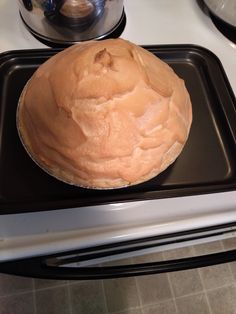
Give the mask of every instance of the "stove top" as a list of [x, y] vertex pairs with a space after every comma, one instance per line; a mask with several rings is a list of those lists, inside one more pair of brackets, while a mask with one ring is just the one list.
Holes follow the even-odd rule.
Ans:
[[[124, 5], [127, 21], [122, 36], [125, 39], [132, 41], [137, 44], [144, 45], [179, 44], [193, 44], [202, 46], [212, 51], [219, 58], [222, 63], [235, 94], [236, 94], [236, 78], [235, 74], [236, 66], [236, 44], [223, 35], [215, 25], [210, 17], [203, 12], [199, 5], [199, 1], [187, 0], [178, 1], [166, 0], [154, 1], [156, 0], [141, 0], [131, 1], [125, 0]], [[18, 5], [13, 1], [2, 1], [0, 13], [0, 52], [12, 50], [39, 48], [46, 48], [49, 47], [36, 39], [26, 28], [21, 19], [19, 14]]]
[[[2, 258], [17, 257], [28, 254], [49, 251], [77, 247], [79, 242], [83, 246], [133, 239], [142, 237], [194, 229], [209, 225], [214, 225], [236, 221], [235, 203], [236, 197], [236, 191], [169, 198], [164, 199], [118, 203], [61, 210], [10, 215], [1, 215], [0, 226], [0, 237], [5, 241], [1, 241]], [[131, 1], [125, 0], [124, 5], [127, 21], [121, 37], [141, 45], [173, 45], [188, 44], [202, 46], [216, 55], [222, 64], [235, 95], [236, 93], [236, 44], [221, 33], [208, 15], [203, 12], [197, 1], [189, 0], [174, 1], [170, 0], [141, 0]], [[45, 44], [36, 39], [26, 28], [21, 20], [16, 2], [4, 0], [0, 2], [0, 53], [12, 50], [22, 50], [44, 48], [49, 48]], [[186, 55], [189, 67], [191, 68], [191, 55]]]

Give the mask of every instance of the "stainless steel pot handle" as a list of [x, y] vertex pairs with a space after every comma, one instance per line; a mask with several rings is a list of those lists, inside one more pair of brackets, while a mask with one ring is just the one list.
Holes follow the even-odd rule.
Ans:
[[81, 256], [70, 256], [76, 252], [69, 252], [65, 255], [56, 254], [49, 256], [36, 257], [5, 262], [0, 262], [0, 272], [22, 276], [48, 279], [71, 280], [86, 280], [103, 279], [138, 276], [178, 271], [214, 265], [236, 261], [236, 250], [230, 250], [228, 251], [205, 255], [165, 261], [154, 262], [141, 264], [116, 266], [96, 267], [67, 267], [62, 265], [74, 262], [88, 259], [97, 258], [97, 254], [89, 254]]

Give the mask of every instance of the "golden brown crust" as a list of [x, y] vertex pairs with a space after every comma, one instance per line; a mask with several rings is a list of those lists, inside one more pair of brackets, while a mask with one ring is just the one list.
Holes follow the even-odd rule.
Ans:
[[179, 155], [187, 139], [192, 119], [192, 111], [190, 98], [183, 81], [174, 72], [170, 67], [152, 54], [142, 48], [122, 39], [111, 39], [98, 42], [91, 41], [73, 46], [59, 53], [40, 66], [26, 86], [19, 105], [19, 127], [22, 139], [34, 160], [51, 174], [68, 183], [94, 188], [112, 188], [136, 184], [147, 180], [157, 175], [168, 167]]

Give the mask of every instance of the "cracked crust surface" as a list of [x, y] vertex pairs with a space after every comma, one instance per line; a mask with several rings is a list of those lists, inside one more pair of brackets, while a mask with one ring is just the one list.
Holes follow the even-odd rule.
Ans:
[[111, 39], [98, 42], [91, 41], [72, 46], [54, 56], [38, 68], [26, 86], [19, 102], [18, 119], [20, 135], [29, 153], [35, 161], [51, 174], [64, 181], [73, 184], [93, 188], [113, 188], [136, 184], [147, 180], [157, 175], [168, 167], [180, 154], [187, 139], [192, 121], [192, 110], [190, 98], [184, 83], [168, 65], [149, 52], [138, 46], [122, 39]]

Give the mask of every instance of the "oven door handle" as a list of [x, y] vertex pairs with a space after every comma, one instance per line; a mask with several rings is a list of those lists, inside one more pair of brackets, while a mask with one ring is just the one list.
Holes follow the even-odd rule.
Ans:
[[[69, 253], [65, 256], [64, 254], [60, 255], [43, 256], [9, 261], [0, 262], [0, 272], [22, 276], [48, 279], [71, 280], [88, 280], [127, 277], [155, 274], [178, 271], [214, 265], [236, 261], [236, 249], [222, 252], [199, 256], [171, 260], [146, 263], [129, 265], [90, 267], [72, 267], [64, 266], [70, 262], [76, 262], [76, 257], [70, 257]], [[81, 261], [81, 256], [77, 258], [77, 262]], [[82, 260], [86, 260], [85, 255]]]

